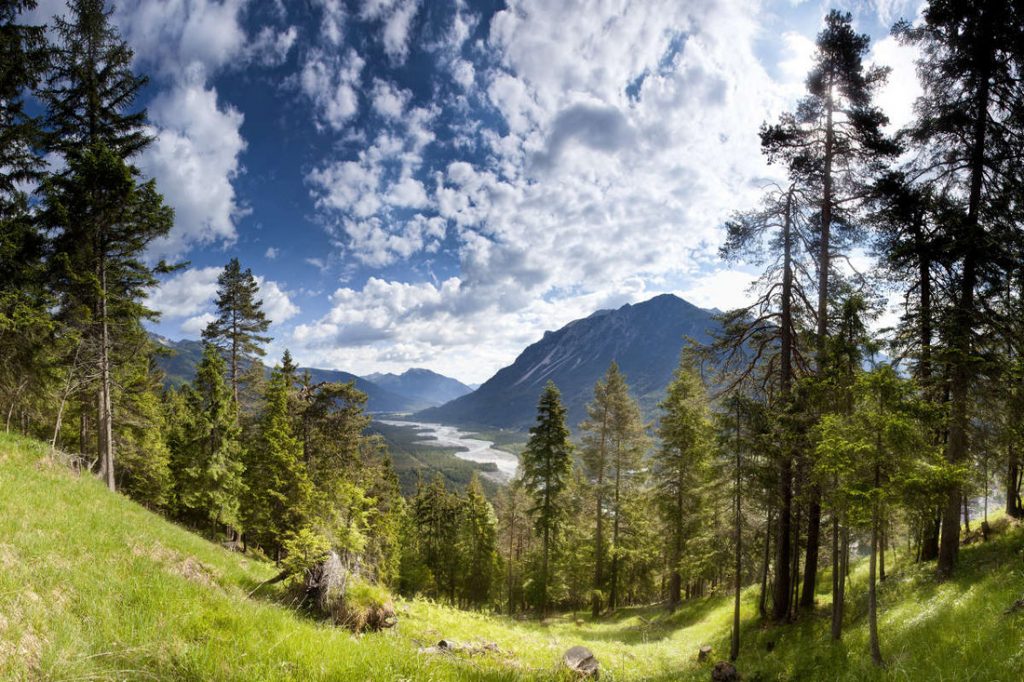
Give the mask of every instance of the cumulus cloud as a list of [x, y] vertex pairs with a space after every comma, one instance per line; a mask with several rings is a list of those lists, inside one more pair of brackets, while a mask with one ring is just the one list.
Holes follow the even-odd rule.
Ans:
[[292, 26], [282, 31], [278, 31], [271, 27], [267, 26], [262, 28], [248, 46], [247, 53], [253, 61], [263, 66], [272, 67], [279, 66], [285, 62], [298, 37], [298, 31], [296, 27]]
[[278, 248], [272, 247], [268, 247], [264, 255], [266, 259], [271, 260], [276, 259], [280, 252]]
[[247, 0], [163, 0], [159, 2], [144, 0], [129, 1], [118, 3], [115, 19], [140, 60], [149, 66], [171, 76], [198, 63], [210, 74], [243, 53], [247, 40], [240, 16]]
[[[294, 340], [305, 361], [365, 372], [419, 363], [472, 380], [484, 378], [542, 333], [601, 307], [611, 307], [673, 290], [699, 305], [724, 309], [747, 303], [752, 273], [721, 267], [716, 255], [724, 221], [732, 211], [755, 205], [765, 181], [779, 177], [779, 167], [766, 165], [760, 153], [758, 126], [792, 107], [801, 95], [813, 54], [813, 35], [781, 33], [774, 50], [764, 51], [764, 31], [777, 9], [738, 0], [654, 0], [622, 8], [598, 0], [569, 3], [521, 0], [493, 15], [483, 40], [469, 41], [478, 20], [457, 8], [451, 27], [427, 47], [450, 80], [438, 84], [430, 107], [378, 76], [365, 91], [376, 127], [361, 131], [364, 144], [319, 164], [305, 177], [325, 226], [347, 257], [373, 269], [407, 261], [412, 267], [335, 291], [330, 313], [297, 326]], [[894, 66], [893, 77], [879, 98], [896, 125], [908, 116], [916, 82], [909, 66], [913, 57], [889, 38], [875, 44], [872, 60]], [[401, 0], [368, 0], [357, 9], [360, 19], [384, 23], [402, 4]], [[433, 253], [455, 260], [457, 276], [436, 278], [428, 265]], [[894, 1], [870, 9], [891, 13]], [[405, 52], [387, 52], [400, 62]]]
[[263, 303], [263, 310], [272, 324], [283, 324], [300, 313], [300, 308], [292, 302], [290, 295], [276, 282], [257, 275], [255, 278], [259, 287], [259, 296]]
[[361, 18], [368, 20], [378, 20], [382, 23], [381, 39], [385, 52], [394, 62], [400, 63], [404, 62], [408, 54], [410, 36], [413, 20], [418, 10], [418, 0], [364, 0], [360, 12]]
[[232, 181], [241, 170], [239, 158], [246, 144], [239, 131], [244, 117], [233, 106], [219, 106], [217, 92], [195, 78], [158, 95], [150, 105], [150, 115], [155, 127], [155, 141], [141, 156], [140, 165], [147, 174], [157, 178], [160, 190], [175, 211], [175, 224], [170, 234], [154, 243], [151, 251], [158, 256], [181, 256], [191, 245], [218, 242], [232, 243], [236, 237], [235, 222], [244, 212], [236, 196]]
[[210, 304], [215, 297], [217, 288], [217, 279], [222, 270], [218, 267], [208, 267], [204, 268], [190, 268], [164, 281], [151, 295], [149, 302], [152, 307], [166, 317], [172, 318], [193, 317]]
[[358, 92], [361, 82], [361, 75], [365, 62], [354, 49], [349, 49], [341, 55], [317, 49], [310, 51], [303, 66], [299, 79], [301, 90], [313, 103], [316, 109], [319, 123], [324, 124], [336, 131], [342, 130], [346, 124], [359, 111], [359, 97]]

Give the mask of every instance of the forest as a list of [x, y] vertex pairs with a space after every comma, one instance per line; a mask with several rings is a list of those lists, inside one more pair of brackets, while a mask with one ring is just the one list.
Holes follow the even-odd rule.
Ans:
[[[753, 305], [721, 314], [721, 328], [711, 344], [680, 344], [679, 366], [655, 414], [644, 415], [615, 363], [594, 387], [585, 422], [569, 425], [556, 385], [544, 388], [515, 479], [497, 487], [474, 476], [463, 490], [450, 488], [441, 477], [417, 481], [413, 494], [404, 497], [384, 439], [372, 432], [364, 396], [350, 384], [314, 383], [290, 356], [267, 358], [269, 323], [253, 272], [231, 257], [217, 280], [216, 317], [203, 331], [204, 352], [192, 383], [166, 388], [156, 362], [161, 350], [145, 326], [158, 314], [146, 303], [155, 284], [187, 263], [153, 262], [146, 249], [174, 225], [174, 212], [135, 162], [154, 139], [137, 99], [145, 83], [103, 0], [73, 0], [52, 29], [20, 23], [35, 0], [6, 0], [0, 6], [0, 404], [5, 430], [36, 438], [76, 471], [95, 473], [107, 488], [244, 555], [275, 563], [277, 580], [306, 586], [330, 566], [348, 576], [347, 589], [380, 606], [394, 595], [422, 596], [463, 609], [543, 619], [553, 613], [586, 610], [597, 619], [632, 605], [662, 604], [669, 611], [710, 595], [736, 595], [730, 659], [741, 659], [740, 594], [753, 585], [761, 620], [773, 624], [800, 622], [813, 612], [820, 580], [831, 580], [830, 633], [841, 641], [848, 618], [847, 579], [852, 561], [867, 557], [867, 653], [879, 667], [887, 660], [877, 596], [889, 555], [900, 550], [944, 581], [957, 578], [961, 546], [990, 540], [989, 512], [1001, 506], [1012, 519], [1024, 518], [1024, 8], [1020, 2], [930, 0], [918, 23], [897, 22], [892, 35], [919, 49], [922, 90], [911, 125], [892, 134], [875, 96], [889, 69], [866, 62], [871, 45], [841, 10], [826, 15], [798, 106], [760, 128], [761, 152], [785, 180], [765, 186], [759, 205], [738, 207], [725, 224], [721, 259], [760, 268]], [[851, 255], [861, 250], [873, 256], [872, 272], [858, 272]], [[900, 305], [894, 325], [878, 324], [890, 300]], [[388, 625], [371, 614], [359, 616], [357, 628]], [[351, 609], [324, 609], [351, 625]]]

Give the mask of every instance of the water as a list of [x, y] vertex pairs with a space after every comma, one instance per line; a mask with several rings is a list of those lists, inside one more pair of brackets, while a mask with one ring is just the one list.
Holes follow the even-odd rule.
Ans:
[[458, 448], [455, 456], [464, 460], [480, 463], [494, 463], [498, 469], [497, 474], [483, 473], [506, 482], [515, 476], [518, 460], [516, 455], [492, 447], [494, 442], [468, 436], [455, 427], [441, 424], [390, 420], [378, 420], [382, 423], [397, 426], [405, 426], [414, 428], [422, 438], [418, 442], [442, 448]]

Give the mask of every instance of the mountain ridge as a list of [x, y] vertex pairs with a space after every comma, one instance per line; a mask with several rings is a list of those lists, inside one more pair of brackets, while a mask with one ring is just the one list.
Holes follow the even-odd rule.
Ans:
[[585, 405], [591, 400], [593, 386], [613, 360], [618, 363], [645, 413], [652, 416], [678, 363], [680, 354], [689, 337], [700, 343], [708, 342], [719, 325], [714, 311], [702, 309], [673, 294], [661, 294], [650, 299], [611, 310], [603, 309], [568, 323], [559, 329], [546, 331], [539, 340], [525, 349], [509, 366], [502, 368], [473, 392], [440, 406], [420, 411], [414, 416], [421, 420], [484, 427], [494, 427], [521, 430], [529, 427], [535, 418], [536, 402], [546, 381], [552, 378], [562, 392], [570, 426], [575, 427], [585, 416]]

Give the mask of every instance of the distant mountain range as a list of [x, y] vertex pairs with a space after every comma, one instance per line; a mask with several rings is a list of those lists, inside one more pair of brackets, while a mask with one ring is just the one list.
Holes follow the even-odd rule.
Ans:
[[500, 370], [476, 390], [440, 406], [424, 410], [414, 415], [417, 420], [475, 426], [526, 429], [535, 422], [537, 400], [548, 379], [553, 380], [559, 388], [567, 408], [570, 427], [575, 428], [585, 417], [585, 405], [592, 399], [594, 383], [603, 376], [613, 359], [618, 363], [645, 413], [652, 416], [670, 381], [688, 337], [703, 343], [720, 324], [713, 317], [718, 312], [700, 308], [674, 295], [664, 294], [638, 304], [627, 305], [615, 310], [601, 310], [585, 318], [571, 322], [557, 331], [545, 333], [542, 339], [526, 348], [511, 365]]
[[[410, 412], [440, 405], [472, 391], [470, 387], [456, 380], [426, 369], [409, 369], [400, 375], [390, 374], [374, 374], [367, 377], [361, 377], [344, 371], [313, 368], [300, 368], [300, 372], [309, 371], [314, 382], [355, 382], [355, 387], [367, 395], [367, 411], [378, 413]], [[154, 334], [154, 339], [169, 352], [158, 357], [158, 365], [165, 374], [165, 384], [176, 386], [192, 381], [196, 366], [202, 357], [202, 342], [187, 340], [174, 341]]]

